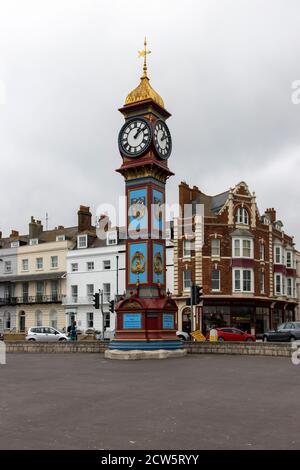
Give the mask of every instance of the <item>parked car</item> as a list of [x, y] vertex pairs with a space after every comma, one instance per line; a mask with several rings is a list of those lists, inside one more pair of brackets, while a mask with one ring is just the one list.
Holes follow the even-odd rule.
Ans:
[[177, 331], [176, 334], [177, 335], [179, 339], [186, 341], [190, 340], [190, 336], [187, 332], [181, 331]]
[[52, 327], [42, 327], [38, 326], [40, 327], [32, 327], [28, 329], [28, 332], [26, 337], [26, 341], [35, 341], [48, 342], [67, 341], [68, 337], [63, 333], [56, 329]]
[[276, 329], [268, 331], [263, 334], [263, 342], [271, 341], [288, 342], [292, 342], [296, 340], [300, 340], [300, 322], [285, 322], [278, 326]]
[[[255, 342], [257, 338], [253, 335], [233, 327], [224, 327], [222, 328], [216, 328], [218, 335], [218, 341], [222, 342], [223, 341], [238, 341]], [[209, 340], [210, 332], [208, 332], [205, 339]]]

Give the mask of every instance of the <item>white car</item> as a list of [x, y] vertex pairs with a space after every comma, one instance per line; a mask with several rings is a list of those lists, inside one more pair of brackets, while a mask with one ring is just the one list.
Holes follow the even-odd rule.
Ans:
[[26, 337], [26, 341], [30, 341], [49, 342], [67, 341], [68, 337], [63, 333], [56, 329], [52, 327], [48, 327], [36, 326], [37, 327], [32, 327], [28, 329], [28, 332]]
[[177, 331], [176, 334], [178, 337], [178, 338], [183, 340], [186, 341], [190, 340], [190, 335], [187, 333], [183, 331]]

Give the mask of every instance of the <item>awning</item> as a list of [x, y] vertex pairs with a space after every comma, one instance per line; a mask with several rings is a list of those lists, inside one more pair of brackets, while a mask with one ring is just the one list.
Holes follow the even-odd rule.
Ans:
[[0, 282], [18, 282], [35, 281], [50, 280], [59, 279], [65, 276], [67, 272], [52, 272], [50, 273], [40, 273], [24, 275], [17, 275], [1, 276], [0, 278]]

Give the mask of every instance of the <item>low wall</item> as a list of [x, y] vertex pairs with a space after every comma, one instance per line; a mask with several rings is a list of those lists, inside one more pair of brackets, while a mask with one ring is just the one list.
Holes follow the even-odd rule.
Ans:
[[108, 342], [102, 341], [98, 341], [56, 342], [50, 343], [44, 342], [25, 342], [18, 341], [14, 342], [10, 342], [6, 343], [6, 353], [22, 353], [26, 352], [31, 353], [102, 353], [106, 350], [108, 346]]
[[[215, 342], [185, 342], [184, 346], [187, 350], [188, 354], [217, 354], [240, 355], [280, 356], [285, 357], [291, 357], [292, 351], [291, 343], [266, 343], [258, 342], [254, 343], [238, 342], [225, 342], [221, 343]], [[109, 341], [87, 341], [50, 343], [17, 341], [16, 342], [6, 342], [6, 352], [11, 353], [22, 353], [26, 352], [31, 353], [103, 353], [108, 347]]]
[[270, 343], [256, 342], [254, 343], [242, 342], [188, 342], [184, 344], [190, 354], [218, 354], [241, 355], [249, 355], [274, 356], [291, 357], [293, 351], [290, 343]]

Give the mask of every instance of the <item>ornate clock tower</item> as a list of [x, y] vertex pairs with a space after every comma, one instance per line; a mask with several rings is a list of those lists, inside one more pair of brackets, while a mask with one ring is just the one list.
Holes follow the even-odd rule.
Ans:
[[124, 105], [120, 110], [126, 120], [120, 131], [118, 141], [120, 153], [123, 161], [121, 167], [117, 170], [125, 179], [127, 203], [126, 278], [126, 295], [116, 304], [117, 322], [115, 339], [110, 342], [110, 350], [177, 350], [182, 348], [182, 342], [176, 337], [177, 323], [177, 305], [166, 290], [165, 216], [165, 187], [167, 179], [173, 174], [168, 167], [168, 159], [171, 153], [172, 145], [170, 132], [165, 122], [170, 116], [161, 97], [150, 85], [147, 73], [147, 56], [150, 52], [144, 39], [144, 50], [139, 52], [139, 56], [144, 58], [143, 74], [139, 85], [128, 94]]

